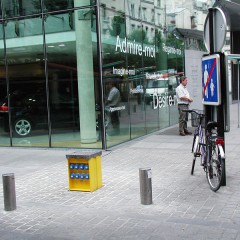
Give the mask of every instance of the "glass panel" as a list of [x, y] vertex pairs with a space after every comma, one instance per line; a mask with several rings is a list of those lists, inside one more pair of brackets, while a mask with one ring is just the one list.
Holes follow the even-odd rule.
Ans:
[[[7, 89], [6, 74], [5, 70], [4, 53], [4, 47], [3, 40], [0, 40], [0, 60], [1, 58], [0, 65], [0, 146], [10, 146], [9, 126], [8, 109], [8, 105], [7, 103], [8, 99], [6, 98], [7, 94]], [[2, 25], [0, 25], [1, 33], [2, 31]]]
[[[5, 75], [5, 69], [4, 64], [3, 66], [1, 61], [1, 65], [0, 67], [1, 71], [0, 86], [1, 90], [0, 91], [0, 146], [10, 146], [9, 124], [9, 119], [8, 114], [9, 110], [7, 102], [8, 100], [6, 96], [7, 96], [7, 85]], [[1, 52], [1, 57], [3, 52], [1, 48], [0, 54]]]
[[[71, 0], [44, 0], [45, 11], [52, 11], [65, 10], [69, 8], [73, 8], [73, 2], [75, 1]], [[39, 0], [35, 0], [35, 2], [40, 2]]]
[[[44, 147], [48, 146], [48, 130], [46, 94], [46, 89], [43, 47], [43, 35], [37, 35], [29, 37], [18, 37], [13, 27], [16, 21], [10, 21], [5, 25], [6, 36], [13, 37], [6, 40], [8, 70], [9, 88], [11, 129], [13, 134], [13, 146], [39, 146]], [[38, 24], [36, 24], [36, 19], [24, 19], [25, 23], [24, 27], [19, 31], [23, 32], [27, 29], [26, 31], [32, 31], [36, 34], [35, 29], [30, 28], [38, 25], [37, 29], [41, 29], [41, 19], [38, 19]], [[25, 34], [18, 34], [21, 36]]]
[[144, 72], [143, 63], [142, 52], [138, 50], [142, 49], [142, 42], [143, 36], [142, 32], [141, 23], [137, 22], [133, 19], [127, 18], [127, 42], [130, 48], [127, 55], [128, 57], [128, 65], [129, 75], [128, 73], [130, 93], [129, 98], [130, 115], [131, 123], [131, 138], [139, 137], [146, 134], [145, 121], [145, 115], [144, 92], [144, 84], [145, 76]]
[[138, 1], [134, 0], [125, 0], [125, 11], [126, 15], [133, 19], [137, 19], [140, 20], [141, 18], [141, 1], [139, 0]]
[[111, 0], [113, 1], [105, 0], [100, 0], [100, 3], [101, 7], [105, 8], [105, 7], [109, 9], [110, 7], [113, 10], [118, 11], [120, 13], [124, 13], [125, 11], [124, 4], [124, 0], [118, 1], [120, 0]]
[[155, 17], [154, 22], [155, 20], [155, 26], [156, 26], [160, 29], [158, 30], [164, 31], [166, 26], [166, 5], [162, 2], [164, 1], [156, 1], [155, 3], [155, 7], [154, 11], [155, 13]]
[[[20, 0], [2, 0], [3, 2], [3, 8], [4, 14], [8, 19], [9, 17], [24, 16], [33, 14], [37, 14], [42, 12], [41, 4], [41, 0], [24, 1]], [[45, 0], [43, 4], [44, 4], [44, 12], [53, 11], [64, 10], [68, 9], [73, 8], [74, 4], [74, 0]], [[91, 1], [91, 5], [92, 3], [94, 1]]]
[[55, 30], [47, 26], [52, 26], [51, 21], [55, 21], [59, 15], [49, 15], [46, 25], [46, 43], [48, 59], [48, 75], [49, 83], [51, 123], [52, 142], [52, 146], [57, 147], [71, 147], [94, 148], [101, 148], [101, 142], [100, 135], [98, 131], [97, 122], [98, 118], [95, 106], [98, 98], [95, 94], [95, 87], [98, 92], [98, 77], [97, 50], [96, 33], [92, 33], [92, 11], [88, 9], [79, 9], [72, 15], [75, 28], [75, 31], [70, 31], [66, 34], [66, 29], [61, 27], [63, 22], [67, 19], [68, 14], [62, 14], [64, 20], [57, 25]]
[[[113, 12], [102, 8], [101, 11], [107, 11], [102, 16], [101, 22], [103, 22], [102, 29], [103, 69], [104, 84], [105, 92], [105, 96], [107, 107], [110, 111], [106, 116], [108, 115], [110, 119], [110, 123], [106, 130], [107, 137], [107, 143], [108, 147], [125, 141], [130, 139], [129, 126], [129, 117], [128, 108], [129, 110], [128, 99], [129, 90], [128, 71], [126, 61], [126, 57], [125, 50], [121, 47], [126, 44], [125, 31], [125, 20], [124, 15]], [[114, 100], [115, 97], [112, 98], [112, 94], [115, 92], [118, 96], [118, 91], [120, 91], [121, 99], [120, 101]], [[114, 86], [113, 91], [110, 91], [113, 86]]]
[[[179, 121], [178, 122], [179, 117], [177, 104], [176, 97], [176, 87], [178, 86], [180, 78], [181, 73], [179, 72], [176, 73], [171, 75], [170, 74], [169, 81], [169, 99], [172, 101], [169, 101], [170, 121], [170, 126], [178, 123]], [[171, 100], [170, 98], [171, 96]]]
[[[170, 34], [168, 39], [167, 44], [171, 46], [173, 50], [168, 55], [168, 65], [169, 71], [171, 74], [171, 81], [170, 83], [172, 84], [171, 88], [172, 94], [170, 95], [175, 96], [176, 94], [176, 88], [179, 83], [179, 79], [182, 74], [183, 74], [184, 64], [184, 44], [182, 40], [178, 39], [172, 34], [171, 36]], [[174, 102], [175, 104], [171, 106], [170, 111], [170, 125], [178, 123], [178, 111], [177, 107], [176, 98]]]
[[2, 3], [1, 2], [4, 0], [1, 0], [0, 3], [0, 17], [2, 20], [2, 15], [3, 17], [2, 12]]
[[[3, 25], [1, 21], [0, 28], [0, 39], [3, 40]], [[4, 43], [3, 45], [3, 41], [1, 41], [1, 49], [3, 49]], [[2, 56], [1, 59], [3, 59]]]
[[61, 32], [65, 32], [73, 30], [74, 26], [74, 14], [71, 10], [71, 12], [54, 14], [49, 14], [45, 15], [45, 31], [47, 34]]
[[141, 17], [142, 21], [150, 23], [154, 23], [154, 2], [153, 0], [149, 0], [147, 1], [142, 1], [141, 6]]
[[146, 120], [147, 132], [156, 131], [160, 126], [160, 122], [164, 119], [160, 119], [161, 115], [160, 114], [160, 110], [163, 104], [159, 103], [159, 97], [161, 101], [161, 96], [164, 95], [167, 87], [167, 81], [158, 67], [156, 61], [155, 33], [155, 29], [154, 25], [144, 23], [143, 28], [143, 44], [144, 72], [146, 81], [145, 82], [145, 93], [146, 115]]
[[32, 20], [26, 19], [16, 20], [8, 21], [5, 35], [6, 35], [6, 38], [17, 38], [20, 42], [23, 37], [40, 36], [38, 35], [42, 34], [42, 19], [37, 17], [33, 18], [30, 19]]
[[27, 1], [17, 0], [2, 0], [3, 4], [3, 6], [4, 16], [9, 17], [24, 16], [32, 14], [40, 13], [41, 11], [41, 7], [40, 0]]

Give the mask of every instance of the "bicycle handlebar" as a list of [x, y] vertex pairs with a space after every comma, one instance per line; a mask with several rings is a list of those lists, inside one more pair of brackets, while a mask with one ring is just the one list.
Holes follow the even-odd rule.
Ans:
[[184, 109], [180, 111], [185, 112], [189, 112], [189, 113], [194, 111], [192, 110]]
[[193, 112], [200, 116], [201, 115], [202, 116], [206, 116], [204, 115], [206, 114], [197, 112], [201, 110], [187, 109], [183, 109], [182, 112], [186, 112], [191, 113]]

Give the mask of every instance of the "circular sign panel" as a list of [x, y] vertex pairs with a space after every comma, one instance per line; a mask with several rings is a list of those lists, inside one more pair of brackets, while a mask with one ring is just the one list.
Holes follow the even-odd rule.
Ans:
[[217, 8], [213, 8], [213, 39], [210, 40], [209, 27], [209, 12], [208, 14], [205, 21], [204, 28], [204, 42], [206, 47], [209, 52], [210, 50], [210, 41], [213, 41], [214, 39], [214, 52], [220, 52], [222, 49], [225, 43], [226, 37], [227, 27], [226, 18], [224, 13], [221, 9], [216, 7]]

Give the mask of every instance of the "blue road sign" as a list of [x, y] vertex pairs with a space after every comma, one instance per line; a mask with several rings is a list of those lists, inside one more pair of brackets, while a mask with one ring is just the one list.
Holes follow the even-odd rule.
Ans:
[[220, 56], [216, 54], [208, 56], [202, 58], [202, 93], [203, 99], [202, 103], [205, 105], [216, 105], [216, 106], [221, 104], [221, 100], [220, 81]]

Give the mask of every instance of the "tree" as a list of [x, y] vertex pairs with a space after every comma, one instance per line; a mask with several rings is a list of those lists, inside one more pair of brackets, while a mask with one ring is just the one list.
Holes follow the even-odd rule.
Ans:
[[145, 31], [141, 29], [136, 29], [132, 32], [131, 33], [130, 35], [129, 33], [128, 39], [131, 40], [136, 40], [134, 41], [139, 42], [148, 43], [149, 42], [147, 38], [146, 37], [147, 35]]
[[125, 37], [125, 19], [123, 13], [122, 15], [116, 16], [113, 17], [111, 25], [110, 33], [112, 36], [116, 36]]

